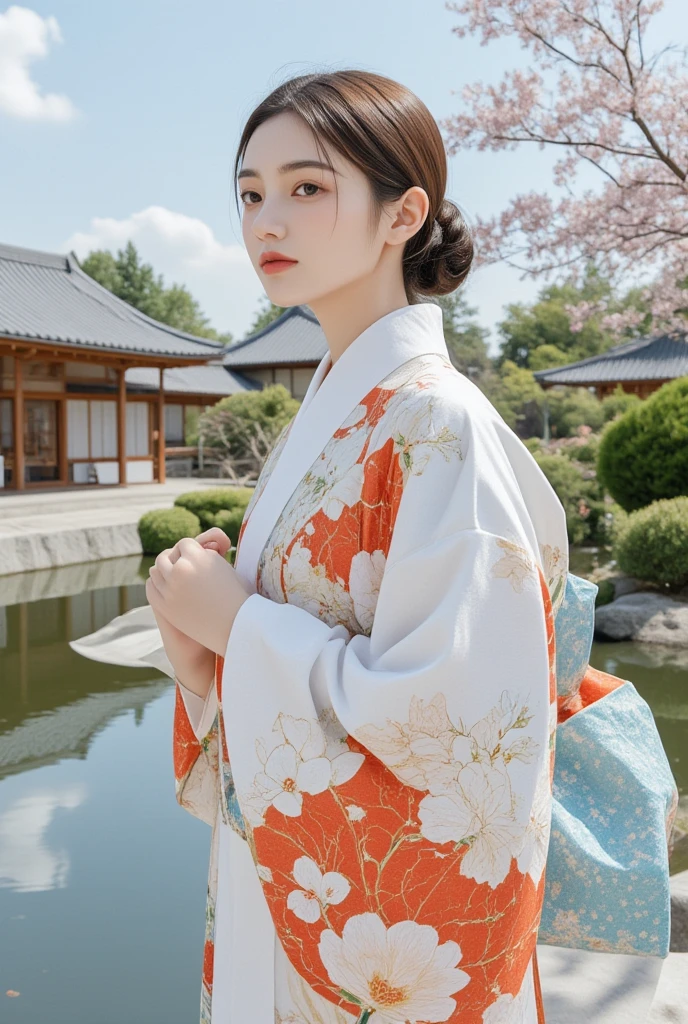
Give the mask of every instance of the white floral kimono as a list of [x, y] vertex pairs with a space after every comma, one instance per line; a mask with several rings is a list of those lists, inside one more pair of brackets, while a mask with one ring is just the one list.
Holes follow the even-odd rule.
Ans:
[[324, 356], [296, 416], [282, 433], [260, 476], [239, 535], [236, 569], [251, 595], [238, 611], [224, 656], [217, 658], [216, 682], [205, 702], [177, 683], [174, 742], [177, 797], [184, 808], [213, 825], [201, 1011], [203, 1024], [395, 1024], [444, 1021], [465, 1024], [535, 1024], [543, 1019], [534, 953], [542, 902], [550, 825], [556, 693], [553, 617], [562, 599], [569, 562], [564, 509], [534, 459], [478, 388], [449, 362], [439, 305], [425, 302], [394, 310], [363, 331], [334, 364]]

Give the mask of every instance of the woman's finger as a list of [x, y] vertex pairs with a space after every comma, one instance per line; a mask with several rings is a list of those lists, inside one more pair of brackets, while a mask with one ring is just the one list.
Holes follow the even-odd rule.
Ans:
[[161, 596], [165, 585], [165, 582], [158, 568], [154, 565], [149, 568], [149, 579], [155, 587], [157, 591]]
[[226, 533], [217, 527], [212, 527], [195, 538], [196, 542], [205, 547], [213, 546], [214, 550], [217, 550], [220, 554], [225, 555], [232, 545], [231, 540]]
[[163, 580], [167, 580], [172, 569], [173, 562], [171, 557], [173, 548], [167, 548], [159, 554], [155, 562], [150, 568], [158, 570]]

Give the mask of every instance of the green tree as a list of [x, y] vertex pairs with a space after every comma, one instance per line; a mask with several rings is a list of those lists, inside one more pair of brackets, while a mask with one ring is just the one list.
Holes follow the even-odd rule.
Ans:
[[129, 240], [124, 249], [118, 250], [116, 257], [109, 250], [95, 250], [90, 252], [80, 265], [82, 270], [118, 297], [157, 321], [194, 335], [228, 343], [232, 342], [232, 335], [228, 333], [221, 334], [212, 327], [197, 302], [185, 286], [176, 284], [166, 289], [162, 275], [156, 275], [151, 264], [142, 263], [135, 245]]
[[259, 309], [254, 315], [253, 321], [247, 333], [247, 337], [257, 333], [282, 315], [288, 307], [283, 307], [273, 304], [265, 294], [261, 299], [261, 304]]
[[502, 339], [498, 361], [500, 365], [508, 359], [520, 366], [535, 370], [551, 368], [601, 353], [620, 341], [613, 332], [601, 328], [596, 317], [591, 317], [581, 331], [573, 331], [566, 306], [575, 306], [582, 302], [604, 302], [606, 313], [621, 311], [630, 307], [642, 308], [638, 289], [632, 290], [619, 299], [614, 296], [610, 283], [593, 265], [589, 263], [581, 286], [576, 285], [570, 281], [549, 285], [541, 290], [535, 303], [531, 305], [516, 303], [507, 306], [507, 316], [498, 326]]
[[437, 297], [436, 301], [442, 309], [444, 333], [452, 364], [462, 373], [478, 383], [493, 365], [489, 355], [487, 344], [488, 331], [479, 325], [475, 319], [477, 308], [470, 306], [458, 290], [447, 295]]
[[542, 436], [543, 424], [542, 410], [545, 399], [544, 392], [533, 376], [531, 371], [517, 365], [513, 361], [507, 360], [502, 365], [499, 373], [493, 372], [486, 373], [480, 383], [481, 388], [508, 425], [522, 438]]

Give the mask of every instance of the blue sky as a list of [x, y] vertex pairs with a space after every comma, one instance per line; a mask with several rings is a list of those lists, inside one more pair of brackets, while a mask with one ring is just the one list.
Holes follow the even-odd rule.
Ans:
[[[263, 291], [244, 251], [230, 184], [230, 170], [243, 123], [255, 104], [285, 77], [313, 70], [358, 67], [394, 77], [418, 93], [438, 120], [458, 110], [462, 85], [477, 80], [498, 80], [506, 68], [524, 64], [524, 52], [510, 40], [482, 48], [474, 38], [459, 39], [451, 30], [458, 20], [439, 0], [348, 0], [338, 5], [317, 0], [261, 0], [260, 4], [199, 0], [193, 5], [172, 0], [118, 0], [117, 4], [85, 0], [57, 0], [22, 4], [21, 31], [7, 32], [13, 8], [0, 4], [0, 242], [58, 252], [73, 249], [82, 257], [93, 247], [118, 248], [129, 237], [166, 280], [187, 284], [217, 328], [244, 336]], [[448, 193], [471, 217], [499, 212], [516, 193], [548, 187], [552, 156], [526, 148], [512, 153], [462, 153], [450, 159]], [[485, 326], [493, 328], [507, 302], [531, 300], [543, 282], [524, 281], [509, 267], [492, 267], [473, 274], [465, 292]], [[688, 42], [688, 3], [669, 0], [655, 23], [653, 43]], [[30, 81], [3, 83], [2, 62], [24, 67]], [[35, 57], [20, 60], [30, 47]]]

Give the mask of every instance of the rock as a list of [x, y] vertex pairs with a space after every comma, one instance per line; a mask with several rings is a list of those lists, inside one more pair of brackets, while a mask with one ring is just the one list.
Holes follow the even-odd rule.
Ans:
[[688, 870], [672, 876], [670, 880], [671, 898], [671, 943], [670, 948], [672, 952], [688, 952]]
[[641, 592], [628, 594], [596, 609], [595, 622], [595, 638], [605, 640], [629, 640], [683, 647], [688, 647], [688, 601], [653, 592]]

